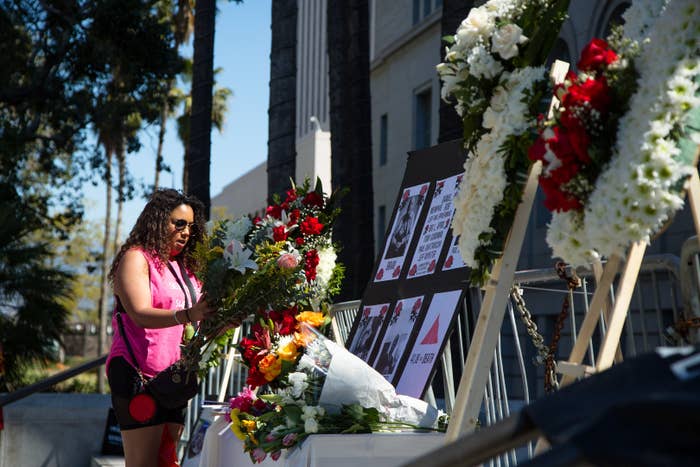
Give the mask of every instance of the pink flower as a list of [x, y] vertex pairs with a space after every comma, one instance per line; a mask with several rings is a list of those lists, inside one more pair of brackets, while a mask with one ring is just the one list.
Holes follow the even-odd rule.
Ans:
[[289, 433], [283, 437], [282, 442], [283, 446], [288, 447], [292, 446], [296, 441], [298, 436], [297, 433]]
[[277, 461], [281, 456], [281, 451], [279, 450], [274, 452], [270, 454], [272, 455], [271, 456], [272, 460]]
[[261, 448], [256, 448], [251, 454], [252, 457], [255, 463], [260, 463], [265, 460], [267, 456], [266, 452]]
[[297, 267], [299, 263], [299, 258], [295, 255], [291, 253], [284, 253], [278, 257], [277, 262], [278, 266], [283, 269], [293, 269]]

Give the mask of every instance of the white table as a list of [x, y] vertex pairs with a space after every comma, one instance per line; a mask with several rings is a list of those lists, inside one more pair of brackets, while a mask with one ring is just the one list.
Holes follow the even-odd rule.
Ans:
[[248, 454], [243, 451], [242, 444], [235, 436], [230, 429], [226, 429], [227, 422], [220, 415], [213, 422], [206, 433], [200, 459], [199, 467], [229, 467], [254, 466], [277, 467], [356, 467], [360, 465], [367, 467], [394, 467], [399, 466], [425, 453], [438, 447], [444, 443], [444, 433], [416, 433], [412, 432], [334, 435], [336, 434], [322, 434], [310, 436], [297, 447], [289, 451], [285, 451], [277, 463], [268, 456], [261, 464], [253, 464]]

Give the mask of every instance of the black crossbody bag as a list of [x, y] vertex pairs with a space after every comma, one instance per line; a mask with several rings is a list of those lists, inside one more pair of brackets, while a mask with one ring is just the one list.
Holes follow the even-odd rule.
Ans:
[[[129, 405], [129, 410], [133, 418], [143, 422], [148, 421], [155, 413], [154, 409], [150, 416], [137, 414], [134, 412], [142, 412], [143, 402], [144, 397], [150, 396], [162, 406], [168, 409], [174, 409], [186, 406], [189, 400], [197, 394], [199, 387], [196, 371], [186, 368], [182, 360], [179, 360], [149, 379], [144, 376], [139, 366], [134, 352], [124, 330], [121, 314], [126, 312], [117, 296], [116, 317], [120, 331], [139, 377], [139, 386]], [[190, 280], [182, 263], [178, 261], [179, 268], [193, 299], [196, 295], [195, 289]], [[179, 278], [170, 264], [168, 262], [168, 267], [185, 296], [185, 307], [190, 308], [188, 296]]]

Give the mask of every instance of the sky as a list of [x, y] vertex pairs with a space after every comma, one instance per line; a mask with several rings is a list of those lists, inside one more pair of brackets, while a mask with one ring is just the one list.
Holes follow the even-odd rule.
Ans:
[[[212, 130], [210, 193], [212, 198], [220, 193], [224, 187], [267, 159], [268, 112], [269, 96], [271, 0], [247, 0], [240, 4], [227, 1], [217, 1], [218, 12], [216, 24], [214, 54], [214, 66], [223, 68], [216, 78], [217, 84], [231, 89], [234, 95], [228, 99], [228, 111], [222, 134]], [[154, 178], [158, 128], [154, 125], [142, 132], [141, 139], [142, 147], [139, 153], [128, 154], [128, 168], [138, 183], [153, 184]], [[167, 128], [164, 149], [165, 163], [171, 167], [173, 173], [161, 173], [160, 183], [162, 187], [182, 188], [183, 147], [177, 137], [174, 122], [170, 121]], [[102, 183], [97, 186], [85, 186], [86, 219], [100, 222], [104, 219], [106, 186]], [[122, 225], [123, 236], [129, 232], [145, 203], [144, 198], [140, 195], [125, 204]], [[191, 48], [181, 53], [191, 57]], [[116, 205], [111, 212], [116, 215]]]

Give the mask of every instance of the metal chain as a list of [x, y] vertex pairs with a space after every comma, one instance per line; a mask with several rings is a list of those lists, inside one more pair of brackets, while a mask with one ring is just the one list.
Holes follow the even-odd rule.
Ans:
[[556, 389], [559, 389], [559, 383], [556, 374], [556, 363], [555, 359], [562, 330], [569, 313], [570, 302], [569, 298], [572, 291], [581, 286], [581, 281], [573, 269], [571, 275], [567, 275], [565, 262], [557, 262], [555, 266], [556, 271], [559, 277], [567, 283], [567, 288], [569, 292], [562, 302], [561, 310], [557, 318], [553, 335], [545, 365], [545, 392], [549, 393]]
[[534, 361], [538, 365], [544, 364], [549, 353], [549, 349], [544, 343], [544, 337], [539, 333], [538, 328], [530, 312], [527, 308], [522, 294], [522, 290], [518, 285], [513, 285], [511, 292], [511, 296], [529, 335], [536, 349], [538, 354]]

